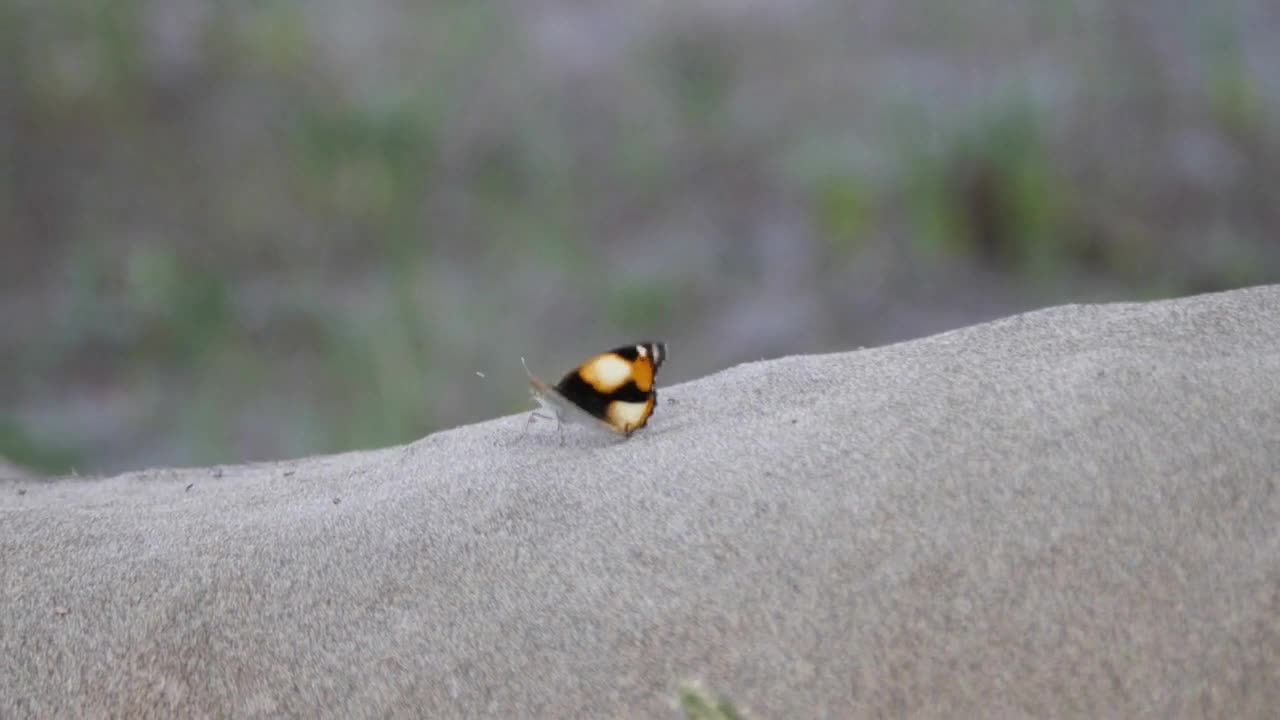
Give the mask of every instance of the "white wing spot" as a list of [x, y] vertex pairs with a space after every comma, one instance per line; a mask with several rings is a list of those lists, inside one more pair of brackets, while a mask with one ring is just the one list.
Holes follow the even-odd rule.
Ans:
[[645, 417], [647, 403], [641, 402], [632, 402], [616, 401], [609, 407], [609, 416], [618, 427], [637, 426]]
[[590, 379], [594, 379], [599, 387], [607, 392], [612, 390], [624, 384], [630, 379], [631, 371], [631, 364], [624, 359], [615, 355], [607, 355], [594, 362], [590, 368]]

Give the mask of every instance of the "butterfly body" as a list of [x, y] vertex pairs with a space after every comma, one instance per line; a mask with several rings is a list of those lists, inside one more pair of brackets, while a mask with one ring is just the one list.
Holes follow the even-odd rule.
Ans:
[[657, 394], [655, 383], [657, 371], [666, 357], [665, 342], [643, 342], [634, 345], [622, 346], [590, 358], [568, 373], [554, 386], [550, 386], [529, 372], [529, 381], [535, 397], [544, 408], [550, 410], [558, 421], [566, 420], [629, 437], [634, 431], [644, 427], [656, 406]]

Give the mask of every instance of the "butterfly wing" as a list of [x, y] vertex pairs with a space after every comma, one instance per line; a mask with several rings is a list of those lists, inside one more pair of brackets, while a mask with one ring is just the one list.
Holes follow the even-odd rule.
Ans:
[[594, 415], [569, 399], [556, 388], [549, 385], [533, 374], [526, 366], [528, 380], [534, 398], [541, 406], [554, 414], [560, 421], [582, 425], [595, 430], [600, 430], [613, 434], [621, 432], [605, 419]]
[[661, 343], [648, 342], [620, 347], [592, 357], [564, 376], [555, 388], [561, 395], [589, 414], [608, 424], [617, 432], [628, 435], [635, 430], [645, 426], [656, 405], [656, 393], [654, 386], [657, 370], [665, 354], [665, 346]]
[[549, 386], [534, 375], [525, 367], [535, 399], [562, 420], [597, 428], [626, 436], [646, 425], [656, 406], [657, 393], [655, 387], [656, 373], [665, 358], [665, 343], [648, 341], [632, 345], [622, 346], [590, 358], [568, 373], [554, 386]]

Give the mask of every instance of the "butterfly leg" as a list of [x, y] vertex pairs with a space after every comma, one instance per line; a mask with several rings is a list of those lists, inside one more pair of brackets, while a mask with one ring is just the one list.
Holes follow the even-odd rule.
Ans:
[[526, 423], [522, 431], [522, 435], [526, 434], [529, 427], [535, 419], [549, 420], [552, 419], [559, 419], [552, 416], [543, 415], [536, 410], [531, 412], [526, 421]]

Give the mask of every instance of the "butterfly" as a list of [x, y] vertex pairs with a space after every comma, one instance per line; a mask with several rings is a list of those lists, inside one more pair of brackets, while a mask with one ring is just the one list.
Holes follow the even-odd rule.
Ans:
[[666, 357], [666, 343], [646, 341], [631, 345], [622, 346], [589, 358], [567, 374], [553, 387], [538, 378], [525, 366], [533, 397], [550, 416], [534, 411], [526, 422], [525, 431], [535, 418], [555, 419], [559, 431], [563, 422], [572, 422], [626, 437], [646, 425], [656, 406], [657, 394], [655, 383], [657, 372]]

